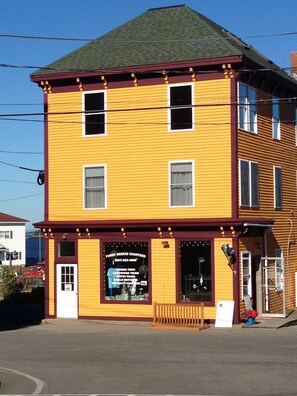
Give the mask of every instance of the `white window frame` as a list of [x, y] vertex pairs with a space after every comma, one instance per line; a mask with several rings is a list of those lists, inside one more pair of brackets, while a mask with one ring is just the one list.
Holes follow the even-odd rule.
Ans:
[[283, 249], [281, 248], [276, 248], [275, 251], [275, 259], [276, 257], [275, 264], [275, 286], [277, 291], [282, 291], [284, 288], [284, 264]]
[[280, 120], [280, 107], [279, 98], [278, 98], [274, 96], [272, 98], [272, 136], [274, 140], [281, 140]]
[[[107, 209], [107, 168], [106, 164], [97, 164], [95, 165], [84, 165], [83, 168], [83, 209], [86, 210], [98, 210]], [[103, 169], [104, 177], [104, 206], [94, 207], [86, 207], [86, 190], [85, 175], [86, 169], [90, 169], [91, 168], [101, 168]]]
[[[251, 263], [252, 261], [251, 256], [251, 252], [249, 251], [244, 251], [242, 252], [241, 253], [241, 288], [242, 300], [247, 295], [251, 296], [252, 298], [252, 276], [251, 271], [252, 267]], [[247, 268], [246, 274], [244, 276], [244, 268]], [[245, 294], [245, 289], [247, 293], [248, 294]]]
[[[177, 161], [169, 161], [168, 168], [168, 172], [169, 192], [169, 207], [173, 208], [177, 208], [194, 207], [195, 199], [195, 182], [194, 184], [195, 178], [195, 174], [194, 170], [195, 168], [194, 164], [195, 164], [194, 160], [179, 160]], [[172, 205], [172, 191], [171, 174], [172, 176], [171, 169], [172, 165], [176, 165], [174, 164], [191, 164], [192, 172], [191, 184], [192, 188], [192, 204], [186, 205]]]
[[[259, 165], [257, 162], [240, 159], [239, 162], [239, 190], [240, 202], [240, 206], [245, 207], [255, 208], [259, 208], [260, 204], [260, 193], [259, 172]], [[248, 202], [243, 204], [242, 199], [242, 180], [241, 163], [247, 163], [248, 165]], [[253, 178], [255, 176], [253, 172], [253, 166], [257, 165], [257, 191], [254, 191], [253, 185], [254, 187]], [[254, 193], [257, 193], [257, 202], [254, 201]]]
[[[278, 166], [273, 166], [274, 184], [274, 208], [277, 209], [282, 209], [282, 168]], [[277, 177], [279, 175], [280, 175], [280, 179], [279, 181]], [[280, 170], [280, 174], [276, 173]], [[280, 199], [280, 205], [279, 202], [278, 202]], [[280, 182], [280, 186], [279, 184]]]
[[[83, 136], [88, 138], [93, 137], [106, 136], [107, 134], [107, 110], [106, 112], [107, 95], [106, 90], [95, 90], [93, 91], [86, 91], [82, 93], [82, 132]], [[104, 110], [97, 113], [92, 113], [94, 114], [98, 114], [103, 113], [104, 115], [104, 133], [90, 134], [86, 134], [86, 116], [92, 114], [85, 111], [85, 97], [86, 95], [95, 94], [99, 94], [97, 93], [102, 93], [104, 97]]]
[[[168, 132], [172, 132], [193, 131], [195, 129], [194, 122], [194, 84], [192, 83], [183, 83], [181, 84], [172, 84], [168, 85], [168, 90], [167, 94], [168, 98]], [[185, 108], [191, 107], [192, 113], [192, 128], [180, 129], [172, 129], [171, 126], [171, 109], [172, 111], [171, 102], [171, 88], [179, 87], [183, 87], [186, 86], [191, 86], [191, 103], [192, 104]], [[178, 109], [178, 106], [175, 106], [176, 109]], [[181, 108], [183, 107], [182, 105]]]
[[[257, 92], [256, 88], [250, 86], [242, 82], [238, 82], [238, 128], [242, 130], [257, 134]], [[245, 94], [243, 100], [240, 95], [241, 87], [245, 89]], [[256, 99], [250, 99], [253, 95]], [[251, 120], [253, 114], [254, 121]], [[243, 113], [243, 119], [241, 118]]]

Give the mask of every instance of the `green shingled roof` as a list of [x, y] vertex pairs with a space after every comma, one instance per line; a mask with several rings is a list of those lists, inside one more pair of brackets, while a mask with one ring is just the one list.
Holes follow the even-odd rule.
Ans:
[[[186, 61], [230, 57], [243, 55], [265, 68], [275, 69], [275, 65], [253, 49], [220, 26], [185, 5], [178, 6], [150, 9], [137, 17], [62, 58], [44, 68], [40, 69], [33, 73], [32, 77], [36, 76], [78, 71], [91, 71], [109, 69], [122, 69], [147, 65], [153, 65]], [[285, 77], [290, 77], [279, 69], [278, 73]]]

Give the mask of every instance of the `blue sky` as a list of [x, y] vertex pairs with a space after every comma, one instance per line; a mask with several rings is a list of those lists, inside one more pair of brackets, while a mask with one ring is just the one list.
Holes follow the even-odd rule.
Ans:
[[[0, 211], [29, 220], [28, 229], [32, 229], [32, 223], [44, 220], [44, 188], [35, 182], [39, 173], [18, 168], [21, 167], [39, 170], [44, 169], [43, 160], [43, 125], [41, 117], [26, 116], [30, 113], [43, 112], [43, 94], [37, 84], [30, 82], [30, 75], [33, 71], [54, 61], [85, 44], [84, 42], [27, 39], [2, 37], [6, 35], [95, 39], [151, 8], [185, 4], [240, 37], [278, 65], [285, 68], [290, 68], [290, 52], [297, 51], [297, 0], [282, 1], [278, 0], [242, 0], [241, 2], [233, 0], [192, 0], [186, 1], [160, 0], [33, 0], [0, 0], [0, 142]], [[15, 114], [26, 114], [20, 117], [12, 116]], [[19, 66], [34, 66], [32, 68]]]

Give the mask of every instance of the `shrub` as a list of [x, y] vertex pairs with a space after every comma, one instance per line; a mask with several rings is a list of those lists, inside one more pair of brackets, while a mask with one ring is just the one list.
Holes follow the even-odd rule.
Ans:
[[22, 288], [22, 286], [13, 268], [9, 266], [2, 266], [0, 270], [1, 272], [0, 278], [2, 278], [2, 288], [3, 298], [4, 300], [8, 300], [15, 294], [19, 292]]

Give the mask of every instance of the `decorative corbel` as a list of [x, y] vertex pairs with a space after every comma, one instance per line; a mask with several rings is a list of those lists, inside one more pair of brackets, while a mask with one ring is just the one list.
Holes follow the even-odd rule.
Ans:
[[138, 86], [138, 80], [135, 74], [136, 73], [131, 73], [131, 78], [133, 79], [133, 83], [135, 87]]
[[194, 83], [196, 81], [196, 77], [195, 73], [192, 66], [191, 68], [190, 66], [189, 71], [191, 74], [191, 78]]
[[121, 228], [122, 235], [125, 239], [126, 237], [126, 232], [124, 227]]
[[44, 93], [47, 94], [52, 93], [52, 88], [48, 81], [41, 81], [40, 84]]
[[107, 89], [108, 84], [106, 78], [105, 80], [105, 76], [101, 76], [101, 80], [103, 81], [104, 88]]
[[78, 85], [80, 91], [83, 91], [83, 85], [80, 79], [81, 78], [76, 78], [76, 81]]
[[222, 64], [222, 68], [224, 73], [224, 76], [227, 80], [227, 78], [231, 78], [230, 79], [234, 77], [234, 70], [232, 68], [231, 64]]
[[165, 83], [168, 84], [169, 83], [169, 79], [168, 75], [164, 69], [162, 72], [164, 79]]

